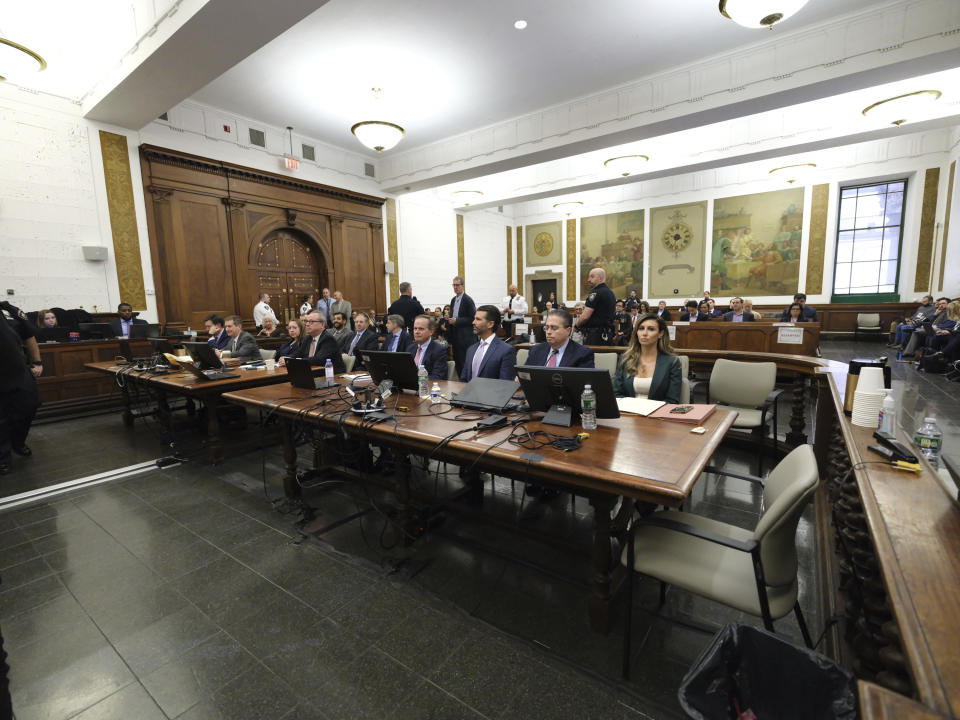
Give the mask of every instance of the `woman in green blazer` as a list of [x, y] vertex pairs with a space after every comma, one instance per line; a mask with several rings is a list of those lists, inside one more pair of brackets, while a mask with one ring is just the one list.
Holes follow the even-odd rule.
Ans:
[[680, 360], [670, 349], [666, 322], [653, 312], [640, 317], [637, 321], [626, 351], [622, 355], [615, 374], [613, 386], [616, 395], [622, 397], [643, 397], [679, 405], [682, 383], [682, 372]]

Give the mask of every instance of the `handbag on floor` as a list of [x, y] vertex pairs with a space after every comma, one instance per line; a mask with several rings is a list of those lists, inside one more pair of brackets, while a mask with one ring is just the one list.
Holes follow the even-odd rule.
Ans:
[[918, 361], [918, 370], [922, 372], [937, 374], [942, 374], [946, 372], [949, 364], [945, 356], [939, 355], [925, 356]]

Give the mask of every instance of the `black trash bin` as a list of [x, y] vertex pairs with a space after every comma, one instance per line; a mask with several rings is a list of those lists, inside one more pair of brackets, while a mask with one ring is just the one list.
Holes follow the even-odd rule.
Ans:
[[683, 680], [678, 692], [679, 703], [689, 717], [698, 720], [726, 720], [737, 717], [736, 708], [743, 712], [751, 709], [757, 720], [815, 720], [821, 718], [855, 719], [857, 715], [856, 700], [856, 682], [853, 675], [822, 655], [762, 629], [736, 623], [724, 626], [700, 655]]

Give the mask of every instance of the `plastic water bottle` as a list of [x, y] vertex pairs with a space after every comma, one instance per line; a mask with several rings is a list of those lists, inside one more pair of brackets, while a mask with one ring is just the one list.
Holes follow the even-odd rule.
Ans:
[[430, 395], [431, 403], [435, 404], [442, 402], [441, 391], [439, 384], [436, 381], [431, 388]]
[[327, 358], [325, 365], [325, 378], [329, 386], [333, 382], [334, 372], [332, 360], [331, 358]]
[[428, 378], [428, 373], [425, 367], [421, 364], [418, 369], [418, 395], [422, 400], [430, 397]]
[[879, 430], [894, 435], [896, 434], [896, 404], [894, 399], [892, 393], [888, 392], [885, 397], [879, 415]]
[[586, 430], [593, 430], [597, 428], [596, 413], [596, 395], [589, 384], [584, 386], [584, 390], [581, 397], [581, 421], [582, 427]]
[[937, 426], [935, 417], [929, 416], [924, 419], [923, 423], [917, 429], [914, 434], [914, 443], [920, 450], [923, 455], [930, 463], [933, 467], [938, 467], [939, 457], [942, 445], [942, 433], [939, 427]]

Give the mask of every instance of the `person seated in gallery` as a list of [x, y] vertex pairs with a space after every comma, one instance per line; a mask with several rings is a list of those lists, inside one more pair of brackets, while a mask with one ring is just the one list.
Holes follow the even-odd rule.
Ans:
[[731, 310], [723, 315], [723, 321], [732, 322], [755, 322], [754, 314], [746, 312], [743, 306], [743, 301], [741, 297], [736, 297], [730, 302]]
[[[329, 358], [332, 362], [333, 368], [335, 374], [346, 372], [341, 353], [333, 336], [326, 332], [326, 320], [321, 310], [314, 309], [307, 314], [304, 320], [306, 333], [300, 345], [299, 351], [293, 357], [308, 359], [312, 365], [324, 366]], [[288, 358], [284, 357], [278, 361], [279, 366], [284, 366]]]
[[204, 318], [204, 323], [208, 336], [208, 344], [216, 350], [224, 350], [231, 339], [224, 329], [224, 321], [223, 317], [217, 314], [210, 314]]
[[413, 343], [413, 340], [404, 328], [405, 326], [405, 320], [403, 316], [398, 314], [391, 314], [386, 317], [386, 335], [380, 347], [381, 351], [407, 352]]
[[227, 345], [221, 350], [217, 351], [221, 358], [225, 360], [224, 354], [229, 352], [229, 359], [239, 359], [245, 361], [261, 361], [261, 354], [253, 336], [242, 329], [242, 318], [237, 315], [232, 315], [225, 318], [224, 329], [229, 338]]
[[418, 367], [422, 365], [427, 369], [429, 379], [436, 380], [446, 380], [448, 375], [448, 368], [447, 364], [449, 353], [448, 346], [435, 341], [433, 336], [439, 324], [437, 318], [425, 313], [415, 317], [413, 323], [413, 342], [407, 350], [414, 356], [415, 363]]
[[919, 325], [925, 321], [931, 319], [937, 312], [933, 296], [927, 295], [922, 298], [920, 306], [914, 311], [910, 318], [901, 323], [896, 326], [893, 339], [888, 347], [901, 349], [906, 345], [909, 334]]
[[671, 322], [671, 314], [667, 306], [666, 301], [661, 300], [658, 304], [658, 308], [656, 313], [658, 317], [662, 319], [667, 322]]
[[[565, 308], [550, 310], [544, 318], [544, 329], [546, 341], [535, 345], [530, 349], [526, 363], [528, 365], [554, 367], [574, 367], [595, 368], [594, 351], [572, 340], [572, 316]], [[629, 327], [626, 333], [630, 334]]]
[[115, 336], [128, 338], [130, 334], [130, 328], [134, 325], [146, 325], [147, 321], [133, 317], [133, 307], [128, 303], [122, 302], [117, 306], [117, 311], [120, 317], [111, 319], [109, 323]]
[[708, 321], [711, 319], [709, 313], [709, 306], [707, 301], [702, 301], [699, 306], [696, 300], [689, 300], [686, 304], [686, 311], [681, 314], [681, 321], [686, 322]]
[[960, 300], [953, 300], [946, 306], [946, 318], [937, 325], [932, 326], [933, 333], [927, 337], [925, 343], [925, 355], [936, 355], [954, 338], [960, 335]]
[[42, 309], [37, 315], [38, 326], [42, 329], [45, 328], [54, 328], [58, 326], [56, 314], [51, 309]]
[[281, 331], [274, 321], [272, 316], [267, 315], [263, 319], [262, 326], [256, 337], [281, 337]]
[[[818, 322], [817, 311], [806, 304], [806, 297], [805, 293], [799, 292], [794, 295], [794, 303], [800, 304], [802, 311], [802, 319], [798, 322]], [[784, 309], [781, 316], [781, 322], [787, 322], [792, 305]]]
[[753, 310], [753, 305], [752, 300], [746, 299], [743, 302], [744, 313], [748, 313], [753, 316], [755, 321], [762, 319], [762, 314], [759, 312]]
[[303, 323], [298, 317], [289, 321], [286, 328], [289, 339], [275, 352], [274, 359], [278, 361], [282, 358], [295, 356], [299, 353], [301, 341], [304, 335], [304, 327]]
[[723, 311], [716, 307], [716, 302], [712, 299], [708, 299], [707, 301], [710, 315], [711, 319], [723, 316]]
[[649, 302], [645, 300], [641, 300], [639, 303], [638, 311], [640, 315], [645, 315], [651, 313]]
[[622, 354], [614, 377], [613, 388], [617, 397], [634, 397], [665, 401], [674, 404], [679, 404], [682, 385], [682, 368], [680, 360], [671, 350], [666, 322], [654, 314], [640, 316], [626, 351]]
[[902, 352], [902, 358], [912, 358], [927, 338], [935, 335], [937, 329], [944, 329], [948, 330], [953, 327], [952, 323], [948, 324], [947, 308], [950, 301], [948, 297], [942, 297], [937, 299], [935, 306], [937, 311], [933, 318], [922, 323], [912, 332]]
[[803, 308], [800, 303], [793, 303], [786, 309], [785, 314], [781, 318], [781, 322], [791, 322], [789, 323], [803, 322]]

